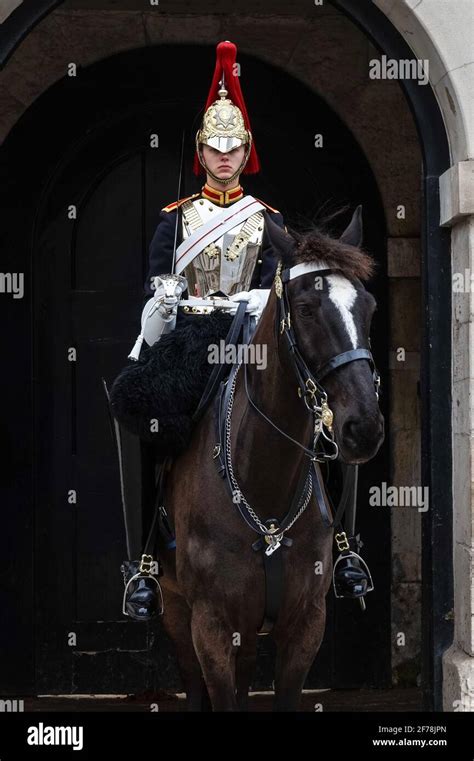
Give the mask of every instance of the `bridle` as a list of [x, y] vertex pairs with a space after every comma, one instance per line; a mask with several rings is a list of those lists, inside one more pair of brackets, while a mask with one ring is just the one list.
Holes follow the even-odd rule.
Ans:
[[[298, 347], [291, 321], [290, 305], [287, 284], [294, 279], [308, 273], [318, 272], [320, 276], [334, 273], [334, 270], [319, 263], [296, 265], [282, 270], [281, 262], [277, 268], [274, 282], [277, 299], [277, 312], [275, 328], [276, 335], [284, 335], [292, 368], [298, 381], [297, 390], [299, 396], [313, 416], [313, 439], [311, 447], [306, 447], [289, 436], [267, 417], [251, 398], [248, 390], [247, 369], [244, 367], [246, 396], [251, 406], [279, 432], [299, 446], [312, 461], [322, 462], [336, 459], [338, 455], [338, 446], [334, 439], [333, 422], [333, 414], [328, 404], [328, 396], [320, 381], [333, 370], [357, 360], [368, 360], [371, 367], [376, 397], [379, 400], [380, 378], [370, 349], [360, 347], [346, 351], [334, 356], [318, 369], [315, 375], [311, 372]], [[317, 451], [318, 440], [321, 435], [329, 444], [333, 451]]]
[[370, 349], [361, 347], [345, 351], [334, 356], [323, 365], [313, 374], [304, 359], [298, 347], [291, 321], [290, 305], [287, 285], [290, 281], [309, 273], [317, 272], [319, 276], [334, 274], [334, 270], [320, 263], [305, 263], [283, 269], [280, 261], [275, 276], [275, 290], [277, 298], [277, 330], [285, 337], [291, 364], [298, 381], [298, 394], [303, 400], [308, 410], [312, 411], [315, 421], [315, 427], [332, 446], [335, 451], [331, 454], [322, 453], [314, 458], [318, 461], [333, 460], [338, 456], [338, 448], [334, 439], [333, 422], [333, 414], [328, 404], [328, 396], [320, 382], [335, 369], [358, 360], [367, 360], [371, 367], [375, 393], [378, 401], [380, 389], [380, 376], [377, 370], [373, 356]]
[[[275, 430], [301, 448], [310, 461], [307, 470], [303, 467], [291, 507], [283, 520], [263, 523], [247, 501], [239, 487], [234, 473], [231, 452], [231, 423], [233, 403], [239, 365], [235, 365], [227, 382], [227, 390], [223, 398], [223, 415], [225, 424], [223, 440], [223, 459], [228, 486], [243, 518], [250, 527], [264, 538], [267, 544], [266, 554], [272, 554], [284, 541], [291, 542], [284, 535], [304, 511], [309, 503], [314, 488], [324, 522], [332, 527], [340, 522], [345, 506], [340, 504], [332, 522], [328, 514], [322, 488], [314, 463], [337, 459], [338, 447], [334, 439], [333, 414], [329, 406], [327, 394], [320, 381], [335, 369], [358, 360], [370, 361], [376, 397], [379, 398], [380, 378], [370, 349], [361, 347], [349, 350], [334, 356], [313, 375], [298, 347], [291, 321], [290, 303], [287, 286], [290, 281], [305, 274], [316, 272], [320, 275], [334, 274], [333, 270], [320, 263], [305, 263], [283, 269], [280, 261], [276, 271], [274, 283], [277, 300], [276, 333], [285, 336], [291, 364], [298, 382], [297, 393], [313, 416], [313, 422], [309, 446], [305, 446], [281, 430], [251, 399], [248, 387], [247, 367], [244, 363], [244, 382], [246, 395], [249, 403]], [[244, 343], [250, 342], [248, 319], [244, 324]], [[327, 452], [325, 448], [317, 450], [321, 435], [332, 451]]]

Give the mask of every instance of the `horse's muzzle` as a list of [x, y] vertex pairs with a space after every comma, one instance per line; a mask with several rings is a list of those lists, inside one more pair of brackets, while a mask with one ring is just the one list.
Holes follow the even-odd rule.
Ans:
[[373, 458], [376, 454], [384, 440], [384, 418], [380, 412], [373, 418], [360, 417], [358, 418], [350, 417], [343, 423], [340, 437], [336, 438], [342, 458], [345, 462], [353, 464], [360, 464]]

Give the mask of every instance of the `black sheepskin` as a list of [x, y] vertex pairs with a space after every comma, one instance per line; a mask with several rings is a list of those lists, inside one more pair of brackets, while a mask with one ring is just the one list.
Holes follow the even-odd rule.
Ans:
[[[143, 439], [154, 444], [158, 456], [175, 456], [187, 447], [192, 431], [192, 414], [196, 410], [213, 367], [208, 361], [209, 344], [216, 344], [227, 335], [232, 319], [230, 315], [217, 311], [208, 315], [179, 316], [175, 330], [164, 336], [150, 348], [144, 342], [138, 362], [132, 362], [123, 369], [114, 382], [110, 391], [110, 400], [112, 412], [120, 424]], [[158, 420], [158, 432], [150, 431], [150, 420]]]

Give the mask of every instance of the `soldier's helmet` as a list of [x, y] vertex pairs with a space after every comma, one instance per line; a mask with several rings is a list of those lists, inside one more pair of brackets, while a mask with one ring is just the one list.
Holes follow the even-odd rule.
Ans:
[[[225, 41], [218, 44], [216, 51], [216, 64], [213, 79], [206, 104], [202, 124], [196, 135], [196, 153], [194, 163], [194, 170], [197, 175], [201, 171], [200, 166], [209, 173], [211, 177], [225, 184], [232, 182], [239, 173], [249, 174], [259, 172], [260, 166], [252, 136], [249, 119], [242, 93], [236, 65], [237, 48], [232, 42]], [[241, 145], [245, 145], [245, 154], [241, 164], [233, 175], [225, 180], [215, 177], [206, 165], [202, 153], [202, 145], [207, 145], [223, 153], [228, 152]]]

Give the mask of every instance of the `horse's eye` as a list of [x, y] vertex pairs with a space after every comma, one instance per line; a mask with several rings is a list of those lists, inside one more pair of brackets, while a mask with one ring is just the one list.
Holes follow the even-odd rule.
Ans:
[[308, 305], [304, 304], [298, 306], [297, 309], [298, 314], [303, 317], [308, 317], [312, 316], [312, 312]]

